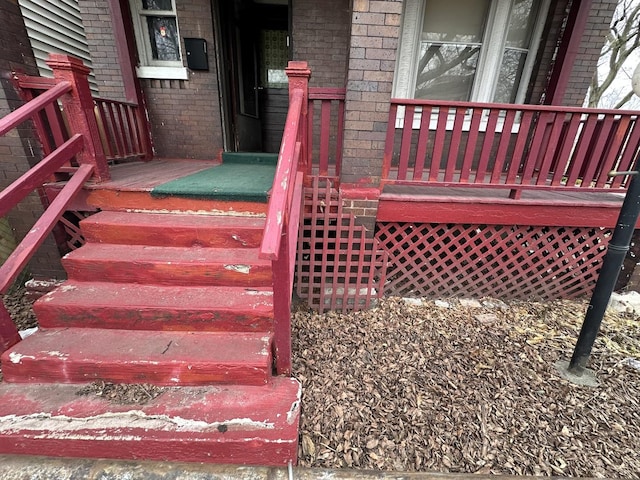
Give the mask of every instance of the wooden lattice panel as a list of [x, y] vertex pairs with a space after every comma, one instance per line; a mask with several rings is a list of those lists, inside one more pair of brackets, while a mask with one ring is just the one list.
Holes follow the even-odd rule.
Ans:
[[65, 246], [68, 251], [76, 250], [85, 244], [85, 239], [79, 225], [80, 221], [96, 212], [66, 211], [59, 221], [63, 228], [66, 235]]
[[490, 296], [505, 299], [533, 299], [574, 298], [590, 294], [597, 279], [597, 274], [609, 240], [612, 233], [612, 229], [560, 227], [436, 224], [392, 223], [378, 223], [376, 237], [389, 258], [384, 294], [406, 296], [468, 296], [479, 297]]
[[369, 308], [373, 299], [380, 296], [380, 287], [384, 282], [386, 255], [379, 247], [377, 241], [366, 231], [365, 227], [357, 224], [354, 216], [343, 210], [343, 200], [329, 180], [315, 178], [312, 187], [305, 189], [304, 208], [299, 235], [296, 268], [296, 292], [299, 297], [306, 300], [310, 307], [321, 312], [329, 310], [349, 311]]

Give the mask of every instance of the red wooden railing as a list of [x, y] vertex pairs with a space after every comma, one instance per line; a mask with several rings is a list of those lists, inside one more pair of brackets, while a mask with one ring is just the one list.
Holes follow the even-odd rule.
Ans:
[[[86, 152], [91, 142], [83, 132], [77, 132], [67, 137], [58, 108], [58, 99], [62, 100], [64, 105], [71, 106], [77, 99], [77, 86], [70, 80], [43, 81], [39, 86], [51, 88], [0, 120], [0, 137], [31, 119], [43, 141], [43, 150], [45, 157], [35, 166], [15, 181], [10, 186], [0, 193], [0, 217], [4, 216], [29, 194], [39, 188], [75, 156], [79, 165], [71, 179], [49, 206], [13, 252], [0, 268], [0, 294], [5, 294], [34, 253], [51, 231], [76, 193], [95, 170], [96, 165], [88, 159]], [[4, 351], [20, 339], [16, 328], [4, 305], [0, 303], [0, 350]], [[37, 83], [36, 79], [23, 78], [23, 81]]]
[[130, 160], [148, 159], [150, 153], [148, 148], [147, 135], [145, 134], [146, 124], [143, 111], [136, 104], [98, 98], [94, 98], [96, 115], [103, 147], [107, 160], [111, 162]]
[[339, 178], [342, 158], [343, 132], [344, 128], [345, 88], [316, 88], [309, 88], [308, 117], [307, 158], [312, 162], [312, 169], [313, 173], [323, 177]]
[[627, 171], [632, 168], [640, 142], [640, 111], [600, 110], [554, 106], [514, 105], [393, 99], [391, 104], [383, 165], [382, 184], [394, 184], [509, 189], [511, 198], [519, 198], [524, 190], [551, 190], [603, 192], [626, 187], [630, 176], [610, 176], [611, 171]]
[[289, 107], [270, 198], [260, 253], [260, 257], [272, 261], [274, 297], [274, 340], [275, 366], [278, 374], [287, 375], [291, 373], [291, 300], [293, 288], [297, 236], [302, 200], [303, 178], [305, 173], [309, 173], [311, 165], [307, 162], [307, 124], [308, 80], [311, 74], [306, 62], [292, 61], [286, 71], [289, 78]]

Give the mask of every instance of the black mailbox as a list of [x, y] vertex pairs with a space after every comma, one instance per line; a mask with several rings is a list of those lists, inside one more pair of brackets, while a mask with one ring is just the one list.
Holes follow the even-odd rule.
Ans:
[[200, 70], [209, 71], [207, 51], [207, 44], [205, 39], [197, 38], [184, 38], [187, 58], [187, 65], [190, 70]]

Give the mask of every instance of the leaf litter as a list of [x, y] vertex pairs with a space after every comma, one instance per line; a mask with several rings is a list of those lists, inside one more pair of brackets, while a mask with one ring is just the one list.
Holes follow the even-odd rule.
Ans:
[[302, 382], [303, 392], [299, 464], [308, 467], [526, 475], [638, 478], [640, 474], [640, 408], [640, 371], [633, 367], [640, 358], [640, 320], [633, 315], [607, 312], [590, 361], [600, 383], [596, 388], [575, 385], [561, 378], [554, 366], [557, 360], [570, 358], [587, 306], [587, 301], [507, 302], [491, 299], [474, 302], [446, 299], [438, 304], [426, 300], [420, 305], [389, 297], [372, 310], [345, 314], [330, 312], [322, 315], [298, 307], [293, 319], [293, 375]]

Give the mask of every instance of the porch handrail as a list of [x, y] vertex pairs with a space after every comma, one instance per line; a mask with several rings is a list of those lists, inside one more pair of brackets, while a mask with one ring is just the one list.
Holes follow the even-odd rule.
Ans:
[[542, 190], [608, 192], [626, 188], [628, 176], [609, 176], [611, 170], [626, 171], [632, 168], [640, 143], [640, 112], [576, 107], [423, 100], [392, 99], [390, 110], [383, 163], [382, 184], [418, 185], [475, 188], [509, 188], [511, 199], [518, 199], [524, 190]]
[[[308, 116], [307, 157], [312, 164], [313, 172], [322, 177], [331, 177], [335, 183], [339, 180], [341, 169], [344, 127], [346, 88], [339, 88], [309, 87]], [[317, 140], [317, 146], [313, 145]]]
[[291, 372], [291, 299], [293, 291], [294, 270], [298, 231], [302, 202], [304, 174], [309, 172], [310, 165], [306, 156], [308, 84], [310, 73], [306, 63], [292, 61], [286, 70], [289, 80], [289, 107], [268, 207], [263, 237], [259, 253], [260, 258], [271, 260], [272, 266], [274, 333], [274, 352], [275, 368], [278, 374], [288, 376]]
[[150, 155], [150, 149], [147, 132], [145, 132], [146, 123], [144, 119], [144, 113], [138, 104], [134, 103], [94, 97], [95, 112], [100, 136], [106, 159], [111, 162], [130, 159], [137, 159], [148, 160]]
[[72, 90], [72, 86], [70, 82], [66, 81], [61, 81], [47, 91], [0, 119], [0, 136], [3, 136], [11, 130], [25, 121], [32, 118], [35, 114], [44, 109], [49, 105], [56, 101], [64, 94]]
[[[0, 137], [32, 119], [38, 130], [38, 135], [43, 144], [44, 158], [0, 193], [0, 216], [4, 216], [29, 194], [36, 191], [62, 167], [74, 157], [79, 167], [68, 171], [73, 175], [54, 200], [47, 205], [43, 214], [0, 267], [0, 294], [5, 294], [36, 251], [54, 227], [86, 180], [91, 177], [104, 167], [98, 157], [102, 152], [96, 150], [95, 123], [86, 123], [86, 114], [91, 113], [86, 100], [89, 90], [86, 75], [87, 70], [79, 60], [62, 55], [51, 55], [49, 61], [54, 71], [55, 79], [40, 80], [23, 76], [22, 81], [32, 88], [45, 91], [34, 97], [29, 93], [28, 101], [13, 112], [0, 119]], [[4, 304], [0, 301], [0, 353], [21, 340], [17, 330]], [[67, 131], [58, 109], [58, 99], [63, 103], [71, 131], [66, 137], [62, 132]], [[50, 132], [54, 140], [53, 144], [44, 142], [47, 132], [40, 117], [43, 111], [48, 120]]]

